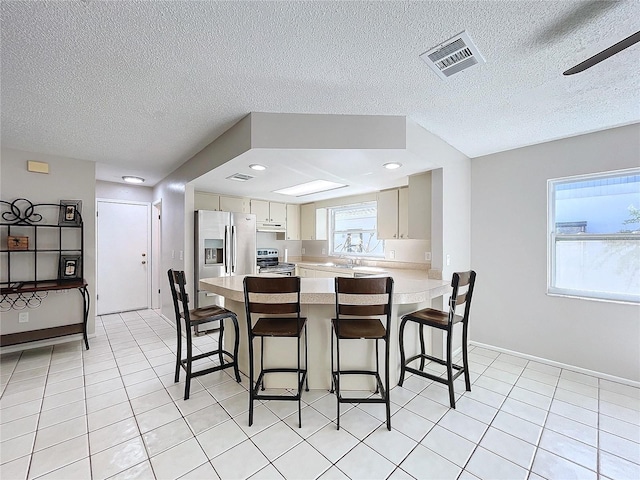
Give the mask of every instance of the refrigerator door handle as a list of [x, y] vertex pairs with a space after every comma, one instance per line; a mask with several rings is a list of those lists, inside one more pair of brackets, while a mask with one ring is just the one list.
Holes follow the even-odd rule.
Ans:
[[232, 261], [231, 270], [232, 274], [235, 273], [236, 269], [237, 259], [237, 243], [236, 226], [234, 225], [232, 226], [231, 227], [231, 234], [233, 246], [232, 247]]
[[229, 233], [228, 231], [229, 227], [225, 225], [224, 242], [224, 250], [225, 248], [224, 257], [224, 262], [225, 274], [229, 274], [230, 254], [230, 250]]

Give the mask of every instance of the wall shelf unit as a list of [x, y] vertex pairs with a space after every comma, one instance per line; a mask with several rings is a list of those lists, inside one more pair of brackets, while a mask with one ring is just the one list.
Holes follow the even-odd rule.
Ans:
[[40, 307], [50, 291], [79, 290], [83, 303], [82, 322], [74, 324], [0, 335], [0, 346], [4, 346], [74, 334], [82, 333], [86, 348], [89, 349], [87, 326], [90, 302], [87, 283], [84, 278], [84, 227], [81, 214], [81, 202], [76, 200], [63, 200], [58, 203], [45, 203], [35, 204], [23, 197], [9, 202], [0, 199], [0, 312]]

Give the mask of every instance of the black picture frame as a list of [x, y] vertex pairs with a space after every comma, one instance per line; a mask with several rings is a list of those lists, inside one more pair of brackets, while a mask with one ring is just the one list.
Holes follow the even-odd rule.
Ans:
[[58, 275], [58, 279], [61, 281], [77, 280], [82, 278], [82, 274], [81, 255], [60, 255], [59, 264]]
[[81, 214], [82, 208], [82, 200], [60, 200], [60, 208], [59, 212], [58, 225], [65, 225], [69, 226], [80, 225], [82, 222], [82, 218]]

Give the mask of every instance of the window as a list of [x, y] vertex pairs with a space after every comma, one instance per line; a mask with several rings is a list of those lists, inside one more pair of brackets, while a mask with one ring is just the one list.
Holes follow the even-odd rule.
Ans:
[[359, 204], [329, 208], [330, 220], [330, 251], [332, 255], [338, 255], [365, 257], [384, 257], [384, 245], [382, 240], [378, 240], [376, 231], [377, 217], [377, 207], [376, 202], [370, 202]]
[[549, 282], [548, 293], [620, 301], [640, 302], [640, 169], [553, 180], [549, 181]]

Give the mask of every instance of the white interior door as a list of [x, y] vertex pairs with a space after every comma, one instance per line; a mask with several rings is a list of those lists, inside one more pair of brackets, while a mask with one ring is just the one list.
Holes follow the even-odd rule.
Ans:
[[103, 200], [97, 200], [97, 304], [96, 311], [98, 315], [133, 310], [149, 308], [150, 276], [150, 204]]

